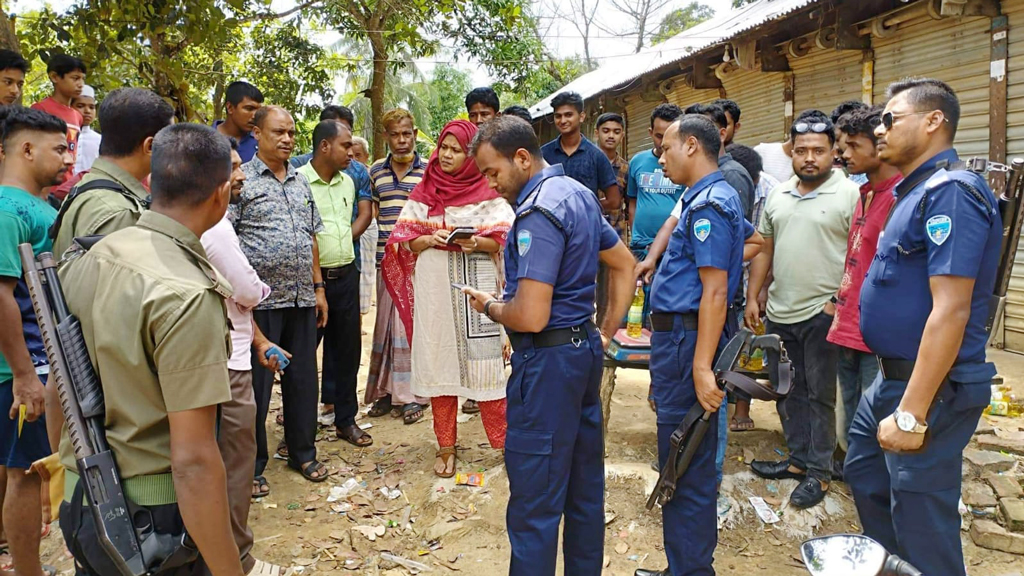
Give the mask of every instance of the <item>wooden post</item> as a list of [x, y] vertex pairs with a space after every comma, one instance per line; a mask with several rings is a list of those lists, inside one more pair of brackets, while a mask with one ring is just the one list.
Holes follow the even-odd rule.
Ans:
[[795, 78], [793, 72], [784, 72], [784, 91], [783, 95], [784, 105], [784, 133], [788, 136], [789, 130], [794, 118], [794, 112]]
[[868, 49], [863, 51], [862, 62], [861, 95], [862, 102], [869, 105], [873, 105], [873, 75], [874, 55], [873, 50]]
[[[989, 147], [988, 156], [991, 161], [1006, 163], [1007, 111], [1007, 67], [1009, 23], [1007, 15], [993, 17], [991, 26], [990, 71], [989, 100]], [[1004, 172], [990, 172], [990, 184], [994, 190], [1000, 190], [1004, 183]]]

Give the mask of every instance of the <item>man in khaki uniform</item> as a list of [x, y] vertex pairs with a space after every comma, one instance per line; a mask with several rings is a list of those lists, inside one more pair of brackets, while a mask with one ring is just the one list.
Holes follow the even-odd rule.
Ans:
[[57, 233], [54, 239], [54, 252], [58, 257], [64, 253], [76, 237], [108, 234], [135, 224], [148, 202], [149, 193], [142, 183], [150, 173], [153, 140], [156, 133], [173, 122], [174, 110], [168, 103], [151, 90], [138, 88], [123, 88], [112, 91], [105, 97], [99, 108], [99, 122], [104, 136], [99, 149], [100, 154], [90, 169], [76, 185], [80, 194], [70, 194], [65, 200], [58, 218]]
[[[231, 529], [226, 492], [226, 475], [216, 439], [217, 405], [231, 398], [227, 362], [230, 348], [224, 300], [232, 290], [210, 264], [199, 237], [223, 218], [230, 198], [231, 147], [214, 129], [196, 124], [179, 124], [162, 129], [152, 140], [152, 207], [132, 226], [110, 234], [86, 252], [76, 256], [59, 271], [70, 310], [81, 320], [83, 334], [104, 391], [108, 441], [118, 463], [127, 497], [150, 510], [158, 533], [179, 534], [186, 529], [213, 575], [240, 576], [244, 573]], [[68, 503], [83, 497], [66, 431], [61, 438], [61, 460], [68, 471], [60, 524], [68, 547], [74, 554], [80, 573], [103, 575], [117, 572], [101, 548], [91, 514]], [[164, 574], [186, 574], [194, 567], [183, 565]]]

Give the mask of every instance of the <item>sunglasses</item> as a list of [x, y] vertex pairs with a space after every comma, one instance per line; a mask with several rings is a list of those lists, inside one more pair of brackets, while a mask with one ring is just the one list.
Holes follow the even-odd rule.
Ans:
[[813, 123], [799, 122], [793, 125], [793, 129], [796, 133], [803, 134], [810, 132], [821, 134], [827, 132], [828, 128], [827, 124], [820, 122]]
[[[929, 114], [934, 111], [920, 111], [916, 112], [912, 112], [900, 114], [894, 114], [890, 112], [883, 113], [880, 118], [874, 119], [871, 121], [872, 126], [884, 125], [887, 131], [892, 129], [896, 119], [907, 116]], [[949, 119], [943, 118], [946, 123]]]

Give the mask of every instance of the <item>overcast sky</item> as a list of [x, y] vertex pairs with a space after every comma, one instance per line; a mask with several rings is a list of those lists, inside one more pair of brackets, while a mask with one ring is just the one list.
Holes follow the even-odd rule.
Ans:
[[[636, 37], [617, 37], [610, 32], [622, 29], [618, 24], [625, 21], [623, 15], [612, 6], [612, 0], [596, 0], [597, 6], [595, 21], [607, 30], [595, 29], [591, 32], [591, 54], [599, 64], [613, 64], [617, 57], [632, 53], [635, 47]], [[541, 31], [544, 35], [549, 51], [560, 57], [584, 54], [583, 41], [574, 26], [566, 20], [553, 17], [554, 6], [566, 12], [571, 0], [531, 0], [534, 4], [536, 13], [540, 15]], [[14, 13], [36, 9], [47, 3], [57, 11], [65, 9], [72, 4], [73, 0], [10, 0], [7, 10]], [[472, 62], [462, 61], [456, 65], [470, 74], [475, 85], [488, 85], [491, 80], [484, 66]], [[662, 16], [673, 9], [687, 5], [692, 0], [675, 0], [662, 9], [649, 23], [649, 29], [653, 30], [660, 23]], [[416, 63], [428, 75], [435, 65], [435, 61], [449, 59], [451, 55], [441, 55]], [[703, 4], [711, 6], [719, 13], [729, 10], [731, 6], [730, 0], [702, 0]], [[272, 10], [283, 11], [295, 6], [295, 0], [272, 0]], [[324, 43], [333, 42], [338, 36], [332, 35], [319, 40]], [[587, 0], [588, 7], [593, 6], [594, 0]], [[628, 2], [634, 0], [618, 0]]]

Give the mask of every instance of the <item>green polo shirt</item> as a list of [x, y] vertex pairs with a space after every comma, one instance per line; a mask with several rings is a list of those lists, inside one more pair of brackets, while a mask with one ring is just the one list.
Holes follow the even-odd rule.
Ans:
[[309, 183], [316, 207], [320, 214], [323, 224], [323, 231], [316, 234], [319, 251], [320, 267], [325, 268], [334, 268], [351, 264], [355, 259], [352, 231], [352, 217], [356, 204], [356, 190], [352, 178], [340, 171], [327, 183], [318, 175], [311, 162], [297, 169], [298, 173], [303, 175]]
[[767, 310], [769, 320], [783, 324], [793, 324], [807, 320], [818, 314], [837, 291], [843, 278], [849, 231], [854, 210], [859, 197], [859, 188], [839, 170], [833, 170], [830, 178], [815, 190], [802, 196], [796, 190], [799, 179], [795, 176], [773, 188], [767, 197], [758, 231], [766, 238], [772, 238], [774, 245], [773, 270], [774, 280], [769, 288]]

